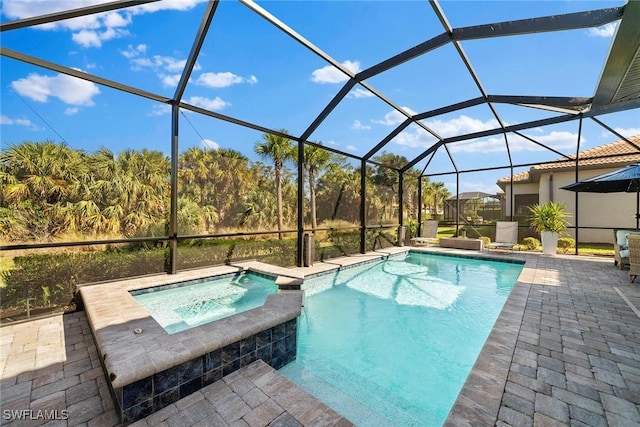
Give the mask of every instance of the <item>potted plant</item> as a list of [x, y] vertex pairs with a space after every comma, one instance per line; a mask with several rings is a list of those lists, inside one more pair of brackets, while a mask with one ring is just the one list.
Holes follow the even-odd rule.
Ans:
[[565, 205], [550, 201], [543, 204], [535, 204], [529, 207], [530, 215], [529, 220], [530, 224], [536, 231], [540, 233], [543, 249], [543, 253], [549, 255], [555, 255], [557, 252], [557, 245], [559, 236], [567, 229], [568, 223], [567, 219], [569, 215], [565, 210]]

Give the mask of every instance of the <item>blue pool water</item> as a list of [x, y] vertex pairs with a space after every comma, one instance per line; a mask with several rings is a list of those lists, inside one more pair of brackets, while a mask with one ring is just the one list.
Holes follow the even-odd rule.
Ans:
[[303, 314], [299, 320], [298, 353], [297, 360], [280, 370], [283, 374], [360, 426], [435, 426], [442, 425], [458, 395], [522, 268], [521, 264], [414, 253], [363, 265], [305, 281], [306, 296]]
[[133, 292], [134, 297], [169, 334], [175, 333], [238, 313], [258, 307], [264, 304], [268, 295], [277, 292], [278, 288], [274, 281], [251, 273], [247, 273], [188, 284], [170, 285], [154, 289], [150, 292], [146, 290]]

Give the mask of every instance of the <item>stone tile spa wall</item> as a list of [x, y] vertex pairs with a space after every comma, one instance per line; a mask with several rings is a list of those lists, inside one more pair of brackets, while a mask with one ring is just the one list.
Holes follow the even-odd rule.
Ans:
[[297, 318], [286, 322], [259, 332], [246, 338], [207, 353], [201, 356], [120, 388], [113, 390], [119, 407], [119, 414], [124, 425], [145, 417], [220, 379], [230, 373], [250, 364], [260, 358], [276, 370], [296, 359], [297, 338]]

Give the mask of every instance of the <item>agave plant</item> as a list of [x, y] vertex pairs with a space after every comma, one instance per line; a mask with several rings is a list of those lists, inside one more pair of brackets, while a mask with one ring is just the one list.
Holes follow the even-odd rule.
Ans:
[[535, 204], [529, 207], [530, 215], [528, 219], [531, 226], [535, 228], [537, 232], [549, 231], [561, 234], [566, 230], [569, 223], [567, 219], [570, 215], [565, 211], [567, 207], [563, 204], [550, 201], [543, 204]]

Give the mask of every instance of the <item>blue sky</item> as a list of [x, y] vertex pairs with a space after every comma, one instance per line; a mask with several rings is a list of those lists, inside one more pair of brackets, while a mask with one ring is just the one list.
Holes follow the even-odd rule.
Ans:
[[[221, 1], [182, 101], [273, 129], [287, 129], [292, 135], [300, 135], [346, 82], [346, 76], [241, 3], [229, 0]], [[4, 47], [165, 96], [172, 97], [207, 3], [200, 0], [165, 0], [158, 3], [26, 29], [3, 32], [1, 42]], [[117, 153], [129, 148], [151, 148], [169, 153], [170, 121], [169, 108], [145, 99], [1, 57], [1, 145], [26, 141], [63, 140], [73, 147], [93, 151], [106, 147]], [[598, 28], [467, 41], [460, 43], [487, 94], [593, 97], [616, 27], [616, 23]], [[351, 71], [358, 72], [445, 31], [427, 1], [265, 1], [258, 4]], [[410, 113], [422, 112], [481, 96], [453, 44], [448, 44], [368, 80], [370, 86]], [[359, 84], [309, 138], [354, 155], [364, 155], [405, 118]], [[452, 28], [620, 6], [624, 1], [570, 1], [441, 1], [441, 6]], [[180, 150], [195, 146], [234, 148], [254, 160], [253, 146], [262, 133], [185, 111], [180, 122]], [[509, 164], [502, 136], [451, 144], [450, 153], [460, 170], [493, 167]], [[425, 124], [445, 137], [498, 127], [495, 118], [486, 104], [426, 120]], [[91, 0], [2, 0], [2, 22], [100, 3]], [[526, 135], [567, 154], [575, 154], [578, 131], [578, 121], [524, 131]], [[410, 126], [383, 149], [413, 159], [436, 140], [416, 126]], [[511, 135], [513, 163], [552, 160], [559, 156]], [[508, 175], [507, 169], [463, 176], [460, 191], [497, 192], [496, 179]], [[547, 111], [496, 104], [496, 110], [506, 125], [555, 116]], [[605, 124], [628, 136], [640, 133], [640, 113], [636, 110], [599, 117]], [[588, 119], [584, 121], [580, 148], [585, 149], [616, 141], [617, 137]], [[428, 174], [453, 171], [448, 154], [440, 149], [429, 165]], [[436, 177], [455, 194], [455, 176]]]

